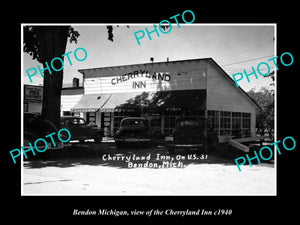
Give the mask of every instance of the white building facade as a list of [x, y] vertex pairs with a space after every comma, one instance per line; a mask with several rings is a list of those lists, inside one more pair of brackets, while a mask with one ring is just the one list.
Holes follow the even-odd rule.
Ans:
[[220, 141], [224, 140], [229, 137], [240, 136], [251, 136], [255, 135], [255, 130], [256, 114], [259, 107], [242, 89], [235, 86], [234, 82], [224, 70], [211, 58], [198, 59], [163, 62], [84, 69], [78, 71], [83, 74], [83, 92], [76, 96], [69, 93], [69, 97], [62, 95], [62, 103], [65, 107], [63, 111], [82, 116], [90, 123], [95, 123], [99, 126], [106, 127], [112, 136], [119, 127], [121, 119], [130, 116], [141, 116], [146, 117], [150, 120], [152, 128], [156, 137], [163, 137], [171, 135], [174, 125], [175, 118], [179, 116], [188, 115], [206, 119], [208, 127], [214, 129], [218, 134]]

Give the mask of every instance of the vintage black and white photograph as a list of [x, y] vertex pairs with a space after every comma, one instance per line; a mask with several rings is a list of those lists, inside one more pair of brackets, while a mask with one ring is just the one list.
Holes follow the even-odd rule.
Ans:
[[[21, 24], [22, 90], [22, 151], [11, 151], [12, 163], [21, 161], [21, 195], [26, 196], [56, 195], [61, 196], [202, 196], [273, 196], [277, 195], [276, 160], [278, 152], [272, 143], [276, 142], [276, 73], [279, 66], [291, 66], [294, 57], [288, 52], [276, 52], [276, 23], [237, 23], [207, 24], [193, 23], [193, 12], [187, 10], [183, 17], [161, 23], [119, 24], [114, 23], [96, 24]], [[293, 141], [286, 139], [286, 146], [291, 149]]]

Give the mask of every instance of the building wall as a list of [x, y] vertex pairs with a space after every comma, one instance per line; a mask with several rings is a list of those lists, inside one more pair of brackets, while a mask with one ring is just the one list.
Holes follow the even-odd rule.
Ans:
[[209, 63], [207, 69], [208, 73], [207, 86], [207, 110], [231, 111], [232, 112], [244, 112], [251, 113], [251, 135], [255, 135], [256, 115], [256, 107], [250, 101], [241, 90], [239, 90], [235, 85], [230, 82], [226, 78], [222, 75], [222, 71]]
[[84, 82], [85, 94], [106, 93], [116, 93], [139, 92], [151, 92], [173, 90], [181, 90], [202, 89], [206, 89], [206, 62], [198, 60], [193, 61], [179, 62], [169, 62], [154, 64], [143, 64], [127, 66], [114, 67], [94, 69], [85, 71]]
[[[206, 62], [202, 60], [189, 60], [185, 61], [141, 64], [135, 65], [113, 67], [82, 70], [84, 77], [83, 85], [84, 85], [84, 94], [95, 94], [138, 93], [150, 93], [150, 96], [156, 92], [160, 91], [181, 90], [197, 90], [206, 88], [206, 79], [207, 69]], [[153, 115], [145, 115], [151, 119], [151, 124], [157, 131], [159, 133], [169, 134], [171, 130], [169, 127], [172, 122], [181, 112], [180, 111], [168, 112], [166, 116], [162, 109], [153, 119]], [[143, 116], [134, 112], [121, 113], [119, 112], [111, 112], [111, 125], [110, 129], [111, 135], [118, 127], [121, 119], [127, 116]], [[104, 127], [103, 120], [108, 119], [103, 115], [97, 112], [97, 125]], [[178, 102], [178, 108], [183, 103]]]
[[25, 102], [24, 105], [24, 112], [35, 113], [41, 114], [42, 108], [42, 102]]
[[[221, 114], [226, 118], [226, 113], [230, 112], [228, 117], [230, 117], [230, 126], [233, 127], [233, 120], [238, 121], [236, 117], [240, 116], [241, 125], [245, 118], [251, 114], [251, 124], [249, 128], [244, 128], [242, 124], [243, 135], [250, 130], [252, 136], [255, 134], [256, 111], [257, 107], [242, 90], [237, 89], [229, 76], [211, 59], [199, 59], [197, 60], [189, 60], [149, 64], [142, 64], [81, 70], [84, 75], [84, 94], [128, 93], [135, 92], [135, 93], [180, 90], [195, 90], [193, 89], [207, 90], [206, 109], [211, 114], [217, 111], [219, 120], [218, 133], [222, 142], [223, 136], [226, 136], [224, 130], [221, 129], [221, 122], [222, 118]], [[161, 131], [163, 129], [165, 117], [164, 112], [162, 112], [161, 119]], [[97, 112], [97, 124], [99, 125], [101, 121], [101, 117]], [[230, 130], [230, 135], [238, 131], [237, 127], [235, 131]], [[112, 121], [117, 119], [114, 114]], [[180, 108], [180, 101], [178, 105]]]
[[64, 112], [70, 112], [72, 107], [78, 102], [84, 92], [84, 91], [83, 87], [76, 87], [74, 88], [64, 88], [62, 89], [61, 98], [61, 116], [63, 116]]
[[79, 95], [61, 95], [61, 114], [65, 111], [71, 111], [71, 109], [79, 100], [82, 95], [81, 94]]

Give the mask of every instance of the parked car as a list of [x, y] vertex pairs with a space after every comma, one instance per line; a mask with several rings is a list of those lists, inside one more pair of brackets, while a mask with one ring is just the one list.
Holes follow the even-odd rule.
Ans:
[[66, 128], [70, 131], [71, 135], [72, 133], [71, 140], [78, 140], [81, 142], [83, 142], [88, 139], [94, 139], [95, 143], [100, 143], [102, 140], [104, 133], [102, 128], [100, 128], [95, 124], [87, 124], [85, 120], [83, 118], [75, 116], [66, 116], [61, 118], [61, 126], [62, 128]]
[[127, 144], [136, 144], [141, 143], [149, 145], [151, 144], [152, 134], [149, 123], [148, 119], [141, 117], [128, 117], [121, 120], [120, 127], [116, 133], [115, 136], [115, 140], [116, 146], [117, 148], [121, 148], [125, 146]]
[[[34, 143], [37, 139], [42, 138], [46, 140], [47, 142], [47, 150], [54, 149], [60, 149], [64, 148], [64, 143], [58, 140], [58, 139], [57, 135], [53, 135], [52, 137], [56, 145], [55, 148], [50, 138], [46, 138], [44, 137], [54, 132], [58, 134], [58, 131], [54, 124], [50, 121], [42, 116], [38, 114], [30, 113], [24, 113], [24, 121], [23, 119], [24, 127], [24, 140], [23, 145], [24, 149], [28, 149], [30, 148], [29, 144], [30, 142], [33, 147]], [[38, 149], [43, 149], [46, 147], [41, 140], [37, 144]], [[61, 138], [61, 139], [65, 140], [67, 139], [62, 132], [61, 134], [60, 132]]]
[[218, 139], [216, 133], [212, 130], [207, 131], [207, 129], [204, 121], [205, 120], [201, 121], [195, 117], [186, 116], [182, 116], [175, 119], [175, 127], [172, 133], [173, 138], [173, 142], [169, 146], [169, 153], [174, 154], [177, 149], [192, 150], [202, 151], [207, 155], [207, 149], [208, 145], [215, 145]]

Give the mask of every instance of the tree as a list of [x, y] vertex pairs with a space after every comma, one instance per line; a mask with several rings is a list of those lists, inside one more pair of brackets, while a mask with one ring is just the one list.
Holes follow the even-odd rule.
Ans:
[[[63, 56], [61, 56], [65, 53], [68, 37], [70, 41], [77, 43], [77, 38], [81, 35], [70, 26], [24, 26], [24, 36], [23, 51], [31, 55], [33, 59], [35, 59], [42, 64], [45, 69], [47, 67], [46, 62], [50, 62], [54, 57], [60, 57], [63, 61]], [[42, 115], [51, 121], [58, 128], [60, 128], [60, 114], [61, 96], [61, 92], [63, 81], [63, 70], [57, 71], [52, 71], [51, 69], [52, 74], [50, 75], [48, 70], [44, 70], [43, 91], [43, 96]], [[108, 32], [108, 40], [113, 41], [113, 32], [112, 26], [107, 26]], [[59, 68], [60, 65], [56, 66], [54, 62], [54, 67]]]
[[271, 140], [273, 139], [274, 135], [274, 95], [273, 91], [267, 88], [263, 87], [257, 92], [255, 92], [252, 88], [248, 93], [248, 95], [252, 98], [261, 106], [262, 110], [257, 114], [256, 121], [256, 126], [257, 130], [261, 136], [265, 136], [265, 131], [267, 131]]
[[[69, 26], [24, 26], [24, 52], [28, 53], [35, 59], [42, 64], [45, 69], [47, 66], [46, 62], [49, 64], [52, 59], [56, 57], [60, 57], [63, 61], [63, 56], [62, 56], [65, 52], [68, 37], [70, 37], [70, 42], [75, 41], [76, 43], [79, 33]], [[63, 80], [63, 70], [57, 71], [52, 71], [51, 69], [52, 74], [50, 75], [48, 70], [44, 70], [43, 91], [43, 96], [42, 115], [48, 119], [58, 128], [60, 128], [60, 114], [61, 92]], [[60, 67], [58, 65], [56, 68]]]

